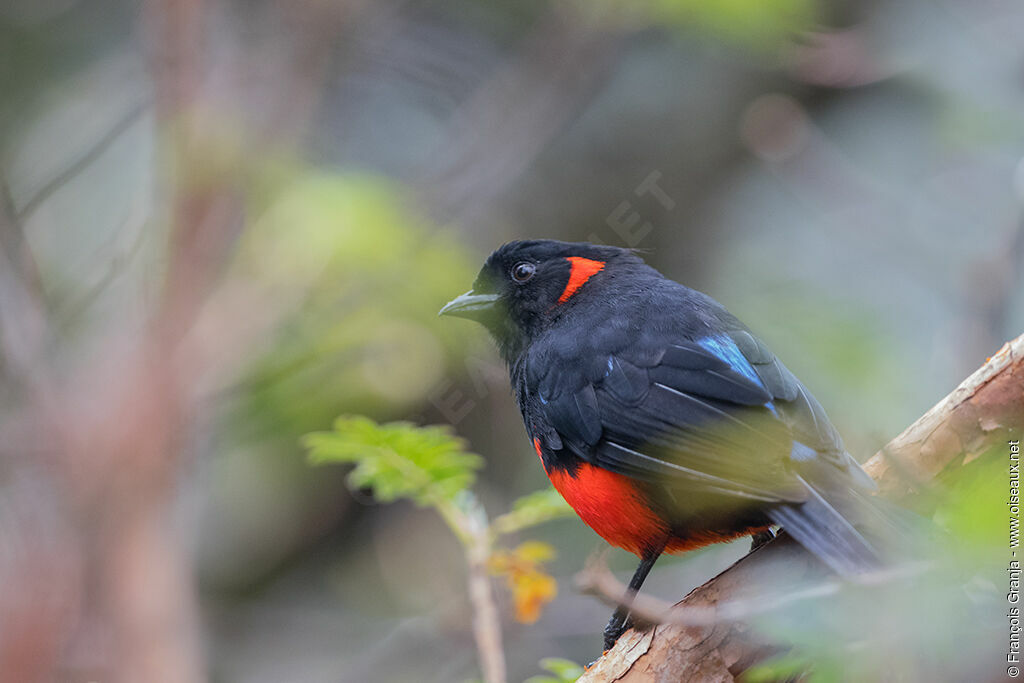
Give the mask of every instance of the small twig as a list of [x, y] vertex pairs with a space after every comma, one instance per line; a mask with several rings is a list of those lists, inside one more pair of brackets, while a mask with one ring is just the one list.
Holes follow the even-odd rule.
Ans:
[[105, 133], [87, 150], [49, 181], [32, 196], [17, 211], [16, 215], [19, 222], [23, 223], [52, 195], [100, 157], [116, 140], [141, 118], [149, 105], [148, 101], [135, 105], [113, 124], [109, 130]]
[[506, 666], [503, 648], [500, 620], [493, 592], [493, 587], [487, 568], [491, 545], [484, 539], [478, 538], [476, 542], [467, 549], [469, 597], [474, 610], [473, 623], [474, 637], [480, 657], [483, 676], [486, 683], [506, 683]]
[[38, 288], [38, 272], [25, 247], [25, 237], [15, 211], [5, 178], [0, 177], [0, 359], [4, 360], [5, 372], [18, 378], [39, 397], [45, 393], [48, 382], [45, 366], [37, 360], [41, 352], [48, 346], [51, 334], [49, 316]]
[[756, 602], [749, 600], [736, 600], [719, 603], [711, 607], [672, 604], [641, 592], [631, 599], [626, 586], [615, 577], [605, 562], [603, 553], [597, 553], [588, 560], [584, 569], [575, 576], [574, 583], [581, 593], [595, 596], [611, 607], [627, 606], [635, 623], [647, 625], [670, 624], [689, 626], [708, 626], [725, 622], [742, 620], [768, 613], [793, 603], [835, 595], [852, 586], [877, 585], [918, 576], [929, 566], [925, 563], [915, 563], [872, 573], [861, 578], [856, 584], [836, 579], [823, 581], [804, 588], [759, 596]]
[[465, 508], [446, 502], [438, 505], [438, 509], [447, 523], [463, 544], [467, 563], [469, 600], [473, 609], [473, 631], [485, 683], [506, 683], [506, 666], [502, 642], [501, 623], [488, 570], [488, 563], [492, 548], [491, 536], [484, 511], [474, 499]]

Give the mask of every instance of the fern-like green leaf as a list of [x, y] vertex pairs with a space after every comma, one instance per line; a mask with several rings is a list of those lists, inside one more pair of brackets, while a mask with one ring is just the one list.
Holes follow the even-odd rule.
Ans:
[[483, 462], [481, 457], [467, 451], [463, 440], [453, 435], [447, 426], [422, 427], [406, 422], [379, 424], [363, 416], [342, 416], [335, 421], [332, 431], [309, 434], [304, 439], [304, 444], [309, 450], [309, 460], [315, 464], [350, 463], [356, 465], [348, 477], [352, 488], [370, 488], [378, 501], [386, 502], [407, 498], [422, 506], [454, 501], [460, 492], [469, 488]]
[[502, 534], [513, 533], [549, 521], [573, 516], [574, 512], [555, 489], [551, 487], [523, 496], [516, 500], [511, 511], [495, 519], [492, 527], [495, 534]]

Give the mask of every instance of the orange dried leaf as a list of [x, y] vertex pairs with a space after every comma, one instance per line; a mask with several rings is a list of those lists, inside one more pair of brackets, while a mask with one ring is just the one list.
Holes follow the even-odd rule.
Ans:
[[545, 605], [552, 601], [557, 594], [557, 581], [543, 570], [542, 563], [555, 557], [555, 549], [548, 544], [536, 541], [526, 541], [511, 551], [505, 550], [494, 551], [489, 559], [488, 567], [491, 574], [504, 577], [506, 585], [511, 592], [515, 611], [515, 618], [522, 623], [533, 623], [539, 618]]
[[535, 623], [539, 618], [544, 606], [553, 600], [557, 594], [557, 584], [553, 577], [538, 571], [534, 573], [524, 574], [517, 577], [512, 586], [515, 606], [516, 618], [520, 623]]

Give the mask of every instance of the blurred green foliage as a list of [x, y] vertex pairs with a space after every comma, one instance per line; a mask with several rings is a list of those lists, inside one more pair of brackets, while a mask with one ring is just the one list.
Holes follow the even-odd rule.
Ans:
[[640, 5], [646, 5], [652, 16], [658, 23], [695, 30], [698, 34], [709, 34], [714, 37], [757, 48], [769, 48], [778, 47], [780, 42], [810, 28], [816, 16], [816, 3], [812, 0], [643, 0]]
[[[778, 49], [787, 40], [814, 27], [822, 10], [815, 0], [575, 0], [572, 8], [574, 21], [587, 20], [600, 25], [634, 29], [648, 26], [677, 32], [693, 37], [723, 41], [740, 48], [770, 51]], [[502, 40], [514, 39], [541, 17], [549, 4], [533, 0], [518, 2], [468, 2], [457, 0], [449, 3], [462, 19], [486, 27], [491, 34]]]
[[540, 667], [546, 671], [550, 672], [551, 675], [539, 675], [528, 678], [524, 683], [572, 683], [578, 679], [583, 674], [584, 670], [581, 666], [569, 660], [561, 658], [550, 657], [541, 660]]
[[445, 366], [465, 357], [467, 336], [455, 326], [440, 324], [435, 311], [473, 279], [475, 259], [453, 237], [424, 222], [404, 200], [399, 187], [378, 177], [358, 174], [311, 173], [297, 178], [283, 189], [242, 238], [234, 271], [264, 295], [255, 305], [286, 311], [258, 356], [252, 360], [236, 393], [238, 400], [232, 421], [240, 435], [294, 444], [296, 437], [329, 424], [336, 415], [355, 412], [378, 417], [398, 416], [419, 408], [444, 376]]
[[496, 518], [492, 524], [492, 530], [497, 534], [504, 534], [511, 533], [552, 520], [571, 517], [575, 514], [561, 495], [553, 488], [549, 487], [521, 497], [514, 502], [511, 511]]
[[[208, 537], [213, 539], [203, 557], [222, 558], [203, 568], [208, 580], [227, 586], [265, 576], [294, 551], [293, 545], [344, 507], [347, 497], [339, 496], [337, 479], [311, 470], [297, 455], [301, 436], [329, 427], [338, 415], [357, 413], [382, 420], [408, 417], [428, 408], [429, 394], [461, 363], [477, 338], [439, 320], [435, 312], [473, 277], [477, 258], [466, 251], [455, 237], [421, 218], [400, 184], [366, 173], [332, 173], [289, 164], [287, 159], [262, 159], [249, 173], [254, 177], [249, 209], [251, 218], [224, 281], [245, 283], [242, 291], [224, 293], [233, 303], [238, 321], [251, 326], [252, 343], [240, 350], [218, 402], [217, 453], [207, 478], [220, 493], [209, 513]], [[471, 470], [451, 485], [453, 490], [472, 483]], [[224, 538], [237, 539], [229, 552], [223, 552]], [[273, 536], [274, 544], [258, 541]], [[370, 438], [369, 427], [359, 435]]]
[[974, 555], [973, 567], [985, 566], [1001, 572], [1000, 564], [979, 563], [977, 555], [981, 553], [1004, 554], [1008, 540], [1008, 490], [1010, 478], [1008, 463], [1008, 445], [999, 443], [971, 463], [959, 468], [952, 468], [938, 481], [943, 495], [938, 501], [931, 501], [935, 508], [934, 520], [956, 541], [954, 547], [966, 554]]
[[463, 545], [468, 564], [480, 563], [479, 569], [503, 578], [512, 596], [516, 618], [523, 623], [535, 623], [544, 608], [557, 594], [557, 584], [542, 566], [556, 555], [553, 547], [537, 541], [528, 541], [511, 550], [496, 548], [497, 537], [573, 514], [553, 488], [525, 496], [514, 503], [512, 511], [489, 523], [486, 511], [470, 489], [483, 459], [465, 450], [465, 442], [452, 434], [448, 426], [418, 427], [406, 422], [378, 424], [366, 417], [349, 416], [336, 419], [333, 431], [309, 434], [303, 439], [311, 462], [318, 465], [337, 463], [355, 465], [347, 477], [351, 487], [370, 489], [377, 500], [390, 503], [403, 498], [435, 509]]
[[[348, 480], [351, 487], [370, 489], [377, 500], [389, 503], [406, 497], [419, 505], [445, 508], [450, 505], [470, 516], [486, 519], [486, 515], [470, 491], [476, 472], [484, 463], [481, 457], [465, 450], [466, 442], [451, 433], [451, 428], [445, 425], [424, 427], [405, 422], [379, 424], [364, 416], [343, 416], [335, 420], [332, 431], [311, 433], [302, 439], [312, 464], [354, 464]], [[552, 487], [520, 497], [514, 502], [511, 511], [499, 516], [489, 525], [488, 538], [491, 543], [500, 536], [515, 533], [546, 522], [571, 516], [572, 510]]]
[[921, 527], [922, 538], [915, 540], [926, 555], [919, 572], [892, 577], [877, 585], [846, 585], [826, 602], [801, 602], [758, 619], [758, 628], [778, 641], [793, 643], [792, 649], [758, 665], [746, 673], [743, 680], [755, 683], [780, 680], [801, 675], [811, 683], [837, 683], [845, 681], [887, 680], [988, 680], [983, 673], [999, 663], [998, 626], [1006, 605], [997, 587], [1005, 584], [1008, 512], [1006, 504], [1009, 474], [1006, 464], [1007, 445], [1000, 444], [963, 467], [952, 467], [934, 489], [915, 501], [921, 511], [933, 508], [934, 527]]
[[336, 419], [332, 431], [310, 434], [304, 440], [312, 464], [351, 463], [355, 465], [348, 477], [351, 487], [371, 489], [375, 498], [383, 502], [393, 502], [401, 498], [407, 498], [422, 506], [435, 505], [442, 501], [453, 501], [458, 494], [472, 485], [476, 470], [483, 465], [482, 458], [464, 450], [464, 441], [452, 435], [448, 426], [418, 427], [404, 421], [380, 425], [365, 417], [347, 416]]
[[776, 51], [788, 40], [814, 27], [819, 15], [819, 6], [815, 0], [603, 0], [584, 0], [577, 3], [579, 12], [600, 21], [629, 25], [648, 25], [667, 29], [691, 36], [722, 41], [744, 49], [767, 52]]

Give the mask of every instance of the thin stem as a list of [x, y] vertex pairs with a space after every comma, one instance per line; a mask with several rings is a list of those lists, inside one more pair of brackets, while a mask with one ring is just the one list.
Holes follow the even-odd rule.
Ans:
[[493, 593], [493, 587], [488, 572], [487, 564], [490, 553], [490, 546], [479, 537], [467, 550], [469, 596], [474, 612], [473, 625], [474, 637], [480, 658], [482, 673], [486, 683], [506, 683], [506, 666], [502, 643], [501, 625]]
[[463, 545], [467, 563], [469, 600], [473, 610], [473, 631], [484, 681], [488, 683], [506, 683], [506, 666], [502, 642], [501, 624], [487, 564], [492, 550], [491, 535], [484, 512], [475, 499], [469, 502], [466, 509], [448, 501], [442, 501], [437, 506], [438, 511]]

